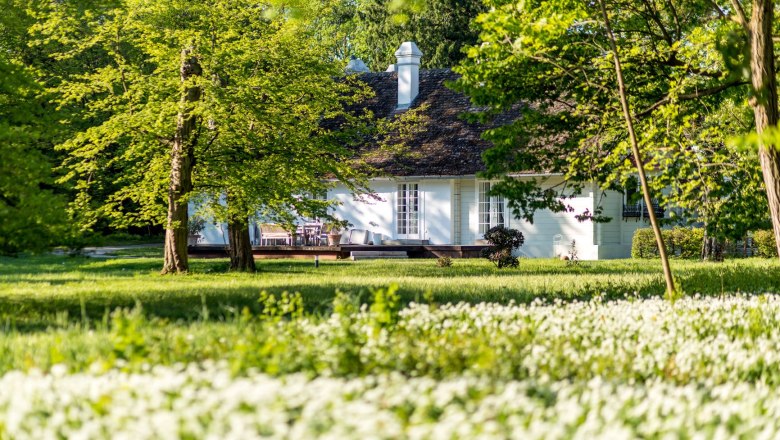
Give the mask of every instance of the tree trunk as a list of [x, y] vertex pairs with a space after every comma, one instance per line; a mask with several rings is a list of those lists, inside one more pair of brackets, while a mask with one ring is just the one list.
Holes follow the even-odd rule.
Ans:
[[197, 141], [197, 117], [192, 114], [192, 104], [199, 100], [202, 92], [200, 87], [188, 82], [194, 77], [202, 75], [202, 70], [197, 58], [191, 54], [191, 49], [183, 49], [181, 56], [180, 75], [181, 81], [184, 85], [180, 102], [180, 108], [177, 118], [176, 130], [171, 150], [171, 170], [168, 197], [168, 213], [166, 225], [163, 274], [176, 273], [184, 273], [188, 271], [187, 241], [188, 237], [188, 196], [192, 189], [192, 170], [195, 161], [194, 154], [194, 147]]
[[702, 255], [702, 259], [706, 261], [711, 261], [722, 262], [724, 257], [723, 252], [723, 244], [715, 237], [709, 236], [705, 236], [703, 250]]
[[754, 0], [751, 19], [749, 25], [749, 32], [751, 52], [751, 75], [753, 91], [753, 95], [750, 102], [754, 110], [756, 129], [759, 135], [759, 156], [778, 253], [780, 256], [780, 156], [769, 135], [765, 138], [760, 135], [768, 129], [776, 129], [778, 122], [778, 101], [773, 41], [772, 33], [774, 0]]
[[251, 246], [248, 221], [244, 218], [232, 217], [228, 222], [230, 269], [232, 271], [255, 272], [256, 268]]
[[617, 47], [611, 27], [604, 0], [599, 1], [612, 52], [614, 56], [614, 62], [618, 85], [618, 91], [626, 123], [634, 159], [636, 164], [645, 203], [648, 208], [648, 215], [655, 237], [657, 243], [665, 280], [666, 284], [666, 293], [671, 297], [675, 292], [675, 288], [665, 244], [661, 232], [653, 207], [652, 199], [644, 170], [644, 166], [639, 149], [628, 100]]

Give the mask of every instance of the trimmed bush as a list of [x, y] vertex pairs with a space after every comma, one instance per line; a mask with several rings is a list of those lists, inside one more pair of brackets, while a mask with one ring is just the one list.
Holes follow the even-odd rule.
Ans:
[[519, 263], [519, 259], [511, 254], [513, 250], [520, 247], [524, 242], [524, 236], [520, 231], [502, 226], [497, 226], [488, 230], [483, 236], [491, 246], [483, 249], [481, 253], [483, 257], [488, 259], [495, 264], [498, 268], [511, 267], [518, 267]]
[[[701, 228], [693, 228], [675, 227], [675, 228], [662, 230], [662, 236], [670, 258], [699, 258], [701, 251], [705, 231]], [[652, 228], [643, 228], [635, 231], [632, 241], [632, 245], [631, 254], [632, 258], [659, 258], [659, 253]]]
[[[670, 253], [672, 257], [676, 256], [679, 258], [691, 259], [689, 258], [700, 258], [704, 236], [704, 228], [690, 228], [676, 227], [670, 231], [672, 245], [670, 248]], [[668, 240], [666, 240], [668, 245]]]
[[772, 230], [760, 230], [753, 233], [753, 243], [755, 247], [757, 256], [768, 258], [774, 258], [778, 257], [774, 234]]
[[632, 243], [631, 254], [632, 258], [654, 258], [658, 257], [658, 250], [652, 228], [643, 228], [636, 230], [632, 239]]

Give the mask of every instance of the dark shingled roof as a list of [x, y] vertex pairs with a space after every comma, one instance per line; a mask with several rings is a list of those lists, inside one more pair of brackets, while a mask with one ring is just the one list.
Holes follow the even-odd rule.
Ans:
[[[449, 69], [433, 69], [419, 71], [419, 93], [409, 111], [418, 109], [422, 117], [411, 138], [401, 141], [409, 149], [403, 154], [382, 151], [370, 156], [368, 163], [391, 176], [449, 176], [472, 175], [485, 169], [480, 155], [492, 145], [481, 139], [481, 133], [487, 128], [484, 124], [466, 122], [460, 115], [474, 110], [468, 97], [446, 87], [444, 82], [457, 80], [460, 76]], [[397, 76], [395, 72], [363, 73], [359, 78], [375, 91], [376, 96], [361, 105], [364, 109], [371, 110], [377, 118], [398, 118], [403, 111], [396, 111], [397, 99]], [[511, 117], [501, 117], [505, 123]]]

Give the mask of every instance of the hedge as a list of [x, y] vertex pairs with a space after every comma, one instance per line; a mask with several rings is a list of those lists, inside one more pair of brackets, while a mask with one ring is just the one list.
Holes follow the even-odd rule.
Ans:
[[[704, 237], [704, 230], [701, 228], [690, 228], [676, 227], [672, 229], [665, 229], [661, 231], [663, 239], [670, 257], [681, 258], [697, 258], [700, 256]], [[632, 258], [659, 258], [658, 250], [654, 234], [652, 228], [642, 228], [636, 230], [632, 240], [632, 245], [631, 254]]]

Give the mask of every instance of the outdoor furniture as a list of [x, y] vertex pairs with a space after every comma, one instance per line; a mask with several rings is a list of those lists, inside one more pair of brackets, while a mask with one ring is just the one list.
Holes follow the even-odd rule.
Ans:
[[270, 240], [284, 240], [285, 244], [290, 245], [292, 244], [292, 234], [280, 225], [274, 224], [260, 224], [259, 228], [260, 234], [260, 245], [268, 245]]
[[354, 229], [350, 231], [349, 240], [349, 244], [365, 244], [369, 243], [370, 235], [369, 231], [360, 229]]
[[305, 245], [310, 246], [319, 246], [321, 241], [322, 225], [321, 223], [305, 223], [302, 228], [302, 234]]

